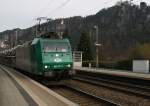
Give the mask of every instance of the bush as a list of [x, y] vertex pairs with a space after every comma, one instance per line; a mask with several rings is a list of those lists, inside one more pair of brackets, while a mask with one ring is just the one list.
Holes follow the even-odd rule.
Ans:
[[123, 60], [125, 61], [120, 61], [116, 64], [115, 69], [128, 70], [132, 70], [132, 60]]

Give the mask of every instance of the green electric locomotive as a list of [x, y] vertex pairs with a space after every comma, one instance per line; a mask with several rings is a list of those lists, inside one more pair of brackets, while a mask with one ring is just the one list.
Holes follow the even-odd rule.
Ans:
[[65, 78], [74, 74], [72, 69], [73, 65], [73, 60], [71, 48], [70, 43], [68, 39], [53, 39], [45, 38], [39, 37], [41, 38], [36, 38], [32, 41], [19, 46], [16, 49], [15, 67], [23, 71], [25, 71], [31, 74], [39, 76], [42, 76], [55, 78], [59, 77], [60, 78]]

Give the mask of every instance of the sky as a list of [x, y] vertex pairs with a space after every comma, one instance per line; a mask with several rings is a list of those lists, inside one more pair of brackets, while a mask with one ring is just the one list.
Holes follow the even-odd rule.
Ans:
[[[36, 18], [39, 17], [44, 17], [53, 18], [51, 19], [59, 18], [75, 16], [84, 16], [91, 15], [96, 13], [103, 8], [106, 8], [111, 6], [115, 4], [115, 3], [120, 0], [0, 0], [0, 32], [4, 31], [5, 30], [10, 30], [16, 28], [20, 28], [22, 29], [30, 27], [36, 24]], [[144, 1], [150, 4], [150, 0], [132, 0], [135, 2], [133, 3], [139, 4], [140, 1]]]

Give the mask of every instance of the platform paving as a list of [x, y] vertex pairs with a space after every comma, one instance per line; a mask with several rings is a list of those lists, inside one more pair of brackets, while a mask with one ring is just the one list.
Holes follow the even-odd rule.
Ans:
[[[3, 84], [1, 84], [1, 86], [6, 85], [10, 88], [8, 91], [5, 90], [5, 87], [7, 86], [1, 87], [0, 86], [0, 97], [2, 97], [4, 96], [1, 96], [2, 92], [1, 94], [2, 91], [4, 93], [2, 94], [9, 95], [2, 99], [10, 99], [8, 100], [10, 101], [15, 101], [16, 104], [9, 105], [12, 104], [10, 103], [5, 105], [1, 105], [1, 101], [0, 104], [0, 106], [28, 106], [28, 105], [33, 106], [78, 106], [78, 105], [65, 98], [58, 94], [53, 91], [45, 86], [44, 86], [41, 84], [22, 74], [11, 68], [4, 66], [0, 65], [0, 69], [3, 69], [1, 70], [0, 71], [0, 83], [2, 79], [3, 80], [7, 79], [8, 81]], [[12, 93], [10, 92], [14, 92], [14, 95], [8, 96]], [[14, 99], [14, 96], [18, 96], [17, 99]], [[12, 89], [15, 89], [15, 91], [10, 90]], [[22, 94], [17, 94], [20, 92]], [[6, 93], [7, 91], [9, 93]], [[3, 91], [2, 90], [1, 89], [3, 89]], [[4, 101], [6, 100], [2, 100]], [[27, 100], [27, 104], [26, 102]], [[3, 70], [5, 71], [2, 71]], [[12, 84], [9, 84], [10, 83]], [[13, 84], [14, 83], [16, 84]], [[20, 99], [22, 100], [19, 100]], [[17, 103], [18, 102], [20, 103]]]
[[23, 96], [19, 91], [17, 87], [16, 87], [14, 83], [11, 79], [6, 73], [7, 72], [4, 72], [1, 68], [0, 71], [0, 106], [29, 106], [29, 105], [26, 101]]
[[88, 72], [99, 73], [111, 75], [118, 76], [126, 77], [133, 78], [141, 79], [146, 80], [150, 80], [150, 73], [146, 74], [132, 72], [121, 70], [108, 69], [96, 68], [81, 67], [74, 67], [74, 70], [78, 70]]

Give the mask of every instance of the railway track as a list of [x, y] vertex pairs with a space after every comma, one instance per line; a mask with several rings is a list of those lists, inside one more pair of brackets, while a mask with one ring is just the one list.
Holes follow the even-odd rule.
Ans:
[[[53, 90], [61, 95], [82, 106], [83, 105], [89, 106], [94, 105], [92, 106], [98, 105], [111, 106], [109, 105], [123, 106], [121, 105], [128, 106], [138, 106], [136, 105], [143, 106], [150, 106], [148, 105], [150, 102], [148, 98], [150, 97], [150, 90], [148, 86], [133, 85], [130, 83], [124, 82], [108, 79], [103, 78], [99, 77], [90, 76], [81, 74], [77, 74], [72, 80], [66, 80], [68, 81], [64, 82], [65, 88], [59, 87], [52, 89]], [[88, 95], [88, 99], [87, 96], [84, 95]], [[110, 103], [112, 104], [109, 104]]]
[[81, 90], [69, 85], [65, 85], [61, 86], [50, 86], [48, 87], [57, 93], [74, 102], [80, 105], [81, 106], [119, 106], [119, 104], [113, 102], [99, 97], [86, 92]]
[[117, 81], [106, 79], [101, 78], [99, 77], [95, 77], [83, 75], [78, 75], [73, 79], [83, 81], [93, 84], [102, 86], [114, 89], [125, 92], [135, 94], [133, 95], [141, 96], [147, 98], [149, 98], [150, 96], [150, 87], [148, 86], [143, 86], [142, 84], [142, 86], [129, 83], [125, 82]]

